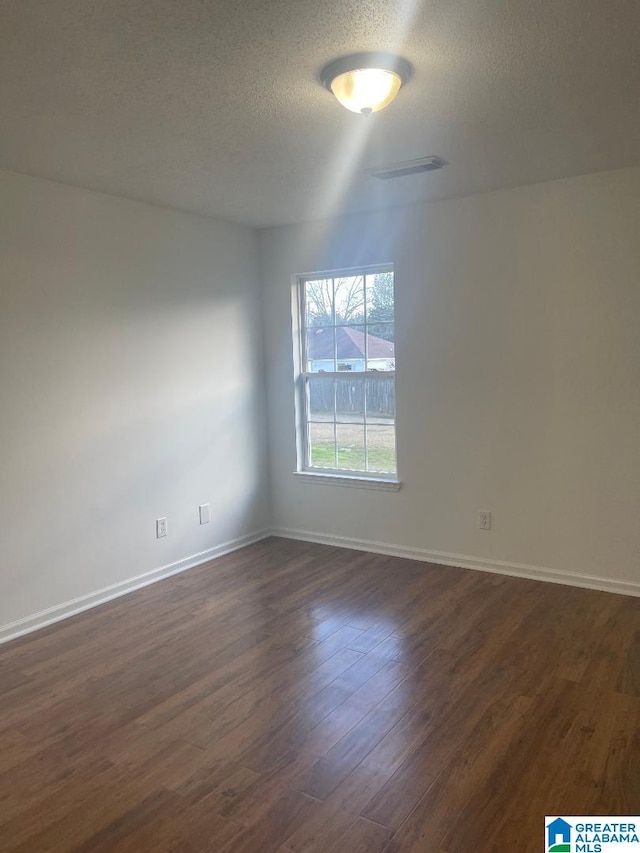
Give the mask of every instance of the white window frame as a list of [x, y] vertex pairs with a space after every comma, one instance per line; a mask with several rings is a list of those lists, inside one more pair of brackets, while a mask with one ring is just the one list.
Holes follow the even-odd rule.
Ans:
[[[394, 415], [394, 424], [396, 472], [391, 473], [362, 471], [323, 467], [313, 467], [309, 464], [310, 450], [307, 384], [309, 379], [318, 378], [346, 380], [393, 380], [396, 389], [396, 370], [386, 371], [344, 371], [316, 373], [307, 371], [305, 286], [308, 281], [325, 278], [337, 279], [342, 277], [363, 276], [366, 300], [366, 276], [378, 273], [394, 272], [394, 298], [395, 294], [395, 271], [392, 263], [377, 265], [315, 272], [295, 277], [296, 297], [294, 305], [297, 313], [294, 324], [294, 334], [297, 338], [296, 357], [296, 437], [298, 465], [294, 475], [309, 483], [322, 483], [397, 491], [400, 487], [398, 471], [397, 432], [397, 405]], [[365, 360], [367, 345], [367, 323], [365, 317]], [[366, 417], [365, 413], [365, 459], [367, 450], [366, 433]], [[395, 310], [393, 327], [395, 331]], [[335, 322], [330, 328], [337, 328]], [[394, 359], [397, 363], [397, 354]]]

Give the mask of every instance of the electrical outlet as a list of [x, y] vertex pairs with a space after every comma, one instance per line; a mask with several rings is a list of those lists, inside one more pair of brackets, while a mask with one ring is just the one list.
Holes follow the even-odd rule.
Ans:
[[200, 525], [207, 524], [210, 522], [210, 507], [209, 503], [207, 503], [199, 506], [199, 513]]
[[478, 528], [482, 530], [492, 530], [492, 513], [489, 511], [478, 511]]
[[156, 538], [162, 538], [167, 536], [167, 518], [160, 518], [156, 520]]

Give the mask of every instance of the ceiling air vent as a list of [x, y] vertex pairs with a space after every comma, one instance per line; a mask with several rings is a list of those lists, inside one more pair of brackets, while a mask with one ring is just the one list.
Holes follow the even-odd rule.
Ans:
[[402, 162], [385, 167], [369, 169], [367, 173], [371, 176], [384, 180], [395, 178], [426, 172], [434, 171], [442, 169], [448, 163], [443, 159], [436, 156], [431, 156], [423, 158]]

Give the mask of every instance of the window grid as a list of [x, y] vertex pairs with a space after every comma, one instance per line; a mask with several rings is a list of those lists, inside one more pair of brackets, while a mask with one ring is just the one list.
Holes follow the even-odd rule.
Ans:
[[[394, 434], [393, 471], [371, 471], [369, 445], [369, 405], [368, 382], [395, 380], [395, 370], [369, 370], [369, 329], [370, 325], [394, 327], [394, 323], [385, 320], [376, 322], [370, 321], [367, 288], [368, 276], [380, 273], [394, 273], [391, 267], [383, 267], [359, 272], [351, 271], [325, 278], [304, 278], [300, 282], [302, 330], [301, 339], [302, 372], [305, 428], [303, 455], [306, 469], [344, 474], [372, 474], [390, 478], [396, 476], [397, 468], [395, 461], [395, 437], [396, 419], [394, 402], [393, 415], [384, 426], [389, 426]], [[308, 348], [309, 315], [307, 300], [307, 289], [310, 282], [331, 280], [331, 324], [322, 328], [330, 329], [333, 336], [333, 371], [311, 372]], [[315, 420], [311, 409], [311, 380], [324, 380], [332, 382], [333, 409], [331, 418], [333, 435], [333, 469], [313, 464], [313, 446], [311, 434], [312, 425], [327, 425], [330, 420]], [[336, 322], [336, 277], [362, 277], [362, 322]], [[364, 371], [338, 371], [338, 329], [360, 327], [364, 330]], [[339, 468], [338, 428], [340, 426], [363, 426], [364, 460], [363, 469]], [[338, 416], [338, 382], [362, 382], [362, 420], [341, 420]], [[340, 361], [346, 360], [341, 356]]]
[[[363, 276], [363, 296], [364, 332], [365, 370], [367, 370], [368, 364], [368, 324], [367, 326], [368, 314], [367, 285], [367, 275]], [[366, 380], [363, 380], [363, 404], [364, 432], [364, 467], [365, 471], [369, 472], [367, 417], [367, 391]]]

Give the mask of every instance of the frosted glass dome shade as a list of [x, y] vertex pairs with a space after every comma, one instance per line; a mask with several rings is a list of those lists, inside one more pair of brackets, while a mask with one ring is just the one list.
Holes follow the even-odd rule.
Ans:
[[356, 113], [368, 114], [379, 111], [391, 103], [400, 89], [402, 81], [399, 75], [394, 72], [376, 68], [364, 68], [346, 72], [337, 76], [331, 83], [331, 90], [340, 103], [347, 109]]

